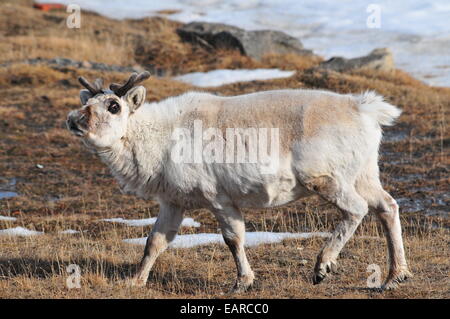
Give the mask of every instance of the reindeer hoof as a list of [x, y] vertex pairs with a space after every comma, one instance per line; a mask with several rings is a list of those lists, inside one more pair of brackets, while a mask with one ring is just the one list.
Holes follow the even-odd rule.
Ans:
[[320, 284], [324, 279], [325, 279], [326, 275], [318, 274], [314, 274], [312, 280], [314, 285]]
[[399, 284], [413, 277], [412, 273], [407, 269], [404, 269], [399, 272], [395, 273], [394, 274], [389, 276], [385, 283], [382, 287], [383, 290], [392, 290], [398, 288]]
[[330, 273], [335, 272], [336, 272], [337, 268], [337, 263], [332, 261], [322, 263], [318, 263], [315, 268], [314, 274], [312, 280], [314, 285], [316, 285], [322, 282]]
[[246, 292], [247, 291], [252, 287], [254, 279], [254, 278], [253, 274], [252, 276], [244, 276], [238, 279], [231, 291], [230, 294], [234, 294]]
[[131, 278], [127, 280], [127, 286], [130, 287], [145, 287], [146, 285], [146, 281], [138, 278]]

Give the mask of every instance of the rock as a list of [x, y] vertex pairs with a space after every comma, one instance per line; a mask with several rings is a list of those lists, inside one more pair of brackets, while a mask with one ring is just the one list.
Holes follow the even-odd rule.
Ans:
[[[37, 58], [26, 59], [20, 61], [8, 62], [0, 64], [0, 67], [6, 67], [11, 65], [15, 63], [24, 63], [32, 65], [44, 64], [56, 69], [63, 69], [69, 67], [80, 69], [81, 68], [101, 71], [112, 72], [140, 72], [144, 70], [144, 66], [136, 65], [132, 67], [115, 65], [110, 65], [102, 63], [87, 61], [79, 61], [67, 58], [58, 57], [53, 59]], [[160, 77], [164, 70], [158, 69], [150, 65], [145, 67], [145, 69], [150, 71]], [[26, 83], [29, 79], [13, 79], [11, 83], [18, 84], [22, 84]]]
[[392, 52], [386, 48], [379, 48], [374, 50], [365, 56], [349, 59], [341, 57], [333, 57], [330, 59], [321, 63], [318, 68], [328, 69], [340, 72], [352, 70], [357, 69], [370, 69], [386, 71], [390, 71], [394, 70], [394, 65]]
[[286, 53], [293, 53], [303, 55], [312, 55], [312, 51], [304, 49], [302, 43], [297, 39], [279, 31], [268, 30], [252, 31], [247, 31], [240, 28], [224, 24], [201, 22], [192, 22], [176, 30], [179, 36], [184, 41], [201, 45], [210, 48], [216, 49], [220, 48], [229, 49], [237, 49], [243, 54], [259, 60], [266, 54], [273, 53], [283, 54]]
[[81, 64], [82, 67], [85, 68], [92, 68], [92, 63], [91, 63], [88, 61], [82, 61]]

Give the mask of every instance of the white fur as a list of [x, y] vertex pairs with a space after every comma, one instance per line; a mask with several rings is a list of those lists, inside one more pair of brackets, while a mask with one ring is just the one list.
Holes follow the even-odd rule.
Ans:
[[401, 110], [394, 106], [385, 102], [382, 96], [378, 95], [372, 91], [367, 91], [357, 97], [359, 101], [359, 108], [362, 113], [365, 113], [376, 119], [379, 124], [382, 125], [389, 126], [394, 124], [394, 120], [401, 115]]
[[[110, 168], [124, 191], [145, 198], [158, 200], [162, 206], [158, 220], [149, 237], [140, 270], [133, 280], [133, 284], [145, 284], [149, 272], [156, 258], [176, 235], [185, 209], [208, 208], [215, 214], [221, 226], [225, 240], [234, 255], [238, 271], [237, 289], [245, 289], [252, 284], [254, 275], [248, 263], [243, 247], [245, 228], [240, 208], [262, 208], [284, 205], [305, 196], [317, 194], [336, 205], [343, 212], [343, 219], [319, 255], [315, 270], [314, 281], [319, 282], [335, 267], [337, 256], [371, 206], [376, 210], [387, 229], [391, 267], [387, 285], [400, 280], [408, 274], [403, 248], [396, 203], [380, 186], [378, 164], [378, 149], [381, 138], [381, 125], [391, 125], [400, 114], [401, 110], [383, 101], [382, 97], [372, 92], [356, 95], [341, 95], [325, 91], [307, 90], [282, 90], [262, 92], [232, 97], [221, 97], [205, 93], [191, 92], [159, 102], [133, 106], [134, 113], [128, 112], [130, 97], [121, 98], [126, 122], [111, 119], [111, 123], [124, 123], [111, 127], [111, 136], [121, 135], [120, 139], [109, 137], [104, 128], [99, 136], [89, 132], [84, 139]], [[175, 143], [171, 138], [172, 131], [179, 127], [190, 127], [197, 118], [218, 129], [231, 126], [278, 127], [282, 129], [280, 136], [283, 152], [274, 174], [261, 174], [258, 164], [194, 163], [175, 163], [170, 156]], [[98, 114], [104, 114], [102, 96], [92, 98], [88, 104], [96, 105]], [[79, 113], [69, 115], [76, 119]]]

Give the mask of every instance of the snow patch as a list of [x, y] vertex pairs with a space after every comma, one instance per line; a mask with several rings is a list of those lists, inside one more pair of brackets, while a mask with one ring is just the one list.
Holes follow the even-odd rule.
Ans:
[[[102, 219], [101, 221], [111, 222], [125, 224], [125, 225], [135, 227], [152, 225], [156, 223], [157, 218], [155, 217], [151, 217], [153, 218], [141, 219], [129, 219], [118, 218]], [[182, 222], [181, 226], [188, 227], [200, 227], [200, 223], [191, 218], [184, 218]]]
[[14, 217], [4, 216], [0, 215], [0, 221], [14, 221], [18, 219]]
[[[250, 247], [258, 246], [258, 245], [270, 243], [277, 243], [287, 239], [305, 239], [315, 237], [329, 237], [330, 233], [321, 232], [299, 233], [290, 233], [286, 232], [282, 233], [266, 232], [246, 232], [245, 246]], [[211, 244], [225, 244], [221, 234], [209, 233], [202, 233], [198, 234], [192, 234], [178, 235], [172, 243], [170, 243], [169, 247], [174, 248], [188, 248]], [[124, 242], [131, 244], [142, 245], [146, 244], [147, 236], [142, 238], [125, 239]]]
[[232, 70], [220, 69], [207, 72], [198, 72], [190, 73], [175, 77], [174, 79], [182, 82], [191, 84], [200, 87], [214, 87], [237, 82], [243, 82], [259, 80], [264, 80], [291, 77], [296, 71], [284, 71], [277, 69], [256, 69], [250, 70], [246, 69]]
[[0, 236], [28, 236], [41, 235], [45, 233], [37, 231], [27, 229], [22, 227], [14, 227], [16, 228], [12, 228], [0, 230]]
[[68, 229], [66, 230], [58, 232], [61, 234], [75, 234], [79, 233], [79, 231], [71, 229]]

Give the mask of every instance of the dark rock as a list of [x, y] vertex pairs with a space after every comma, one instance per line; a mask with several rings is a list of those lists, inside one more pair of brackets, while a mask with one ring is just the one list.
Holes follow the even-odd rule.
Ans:
[[45, 20], [56, 23], [57, 24], [58, 24], [62, 23], [65, 19], [66, 18], [58, 16], [52, 15], [44, 14], [44, 16], [43, 16]]
[[[8, 67], [14, 64], [44, 65], [47, 65], [52, 68], [64, 73], [71, 73], [71, 68], [82, 69], [87, 69], [108, 72], [117, 72], [124, 73], [149, 71], [153, 76], [162, 77], [167, 75], [167, 70], [153, 65], [140, 65], [126, 66], [112, 65], [88, 61], [78, 61], [66, 58], [61, 58], [47, 59], [38, 57], [36, 58], [14, 61], [10, 61], [5, 63], [1, 63], [0, 67]], [[31, 77], [21, 76], [23, 77], [11, 76], [11, 84], [32, 84], [32, 80]], [[69, 87], [75, 85], [64, 80], [58, 81], [61, 85]], [[77, 82], [75, 86], [79, 86]]]
[[81, 64], [83, 68], [92, 68], [92, 63], [91, 63], [88, 61], [82, 61]]
[[[115, 65], [110, 65], [102, 63], [86, 61], [78, 61], [67, 58], [62, 58], [58, 57], [53, 59], [37, 58], [27, 59], [19, 61], [9, 62], [4, 63], [0, 64], [0, 67], [6, 67], [11, 65], [15, 63], [24, 63], [32, 65], [36, 65], [41, 64], [48, 65], [53, 68], [57, 69], [62, 72], [68, 71], [67, 68], [71, 67], [79, 69], [85, 69], [98, 70], [108, 72], [141, 72], [144, 68], [144, 67], [136, 65], [132, 67]], [[12, 84], [26, 84], [28, 80], [24, 78], [20, 79], [13, 79], [14, 83]], [[150, 67], [146, 67], [145, 69], [150, 69], [155, 74], [159, 74], [158, 70], [154, 70]]]
[[215, 49], [223, 48], [226, 49], [237, 49], [243, 54], [256, 59], [261, 59], [265, 54], [274, 53], [282, 54], [285, 53], [293, 53], [303, 55], [312, 55], [312, 51], [304, 49], [302, 43], [297, 39], [279, 31], [268, 30], [254, 31], [248, 31], [232, 26], [224, 24], [201, 22], [192, 22], [176, 30], [178, 34], [183, 41], [201, 45], [208, 48]]
[[390, 71], [394, 70], [394, 65], [392, 53], [389, 49], [385, 48], [379, 48], [374, 50], [366, 56], [356, 58], [348, 59], [341, 57], [333, 57], [330, 59], [321, 63], [318, 68], [329, 69], [340, 72], [352, 70], [357, 69], [372, 69], [377, 70]]
[[10, 79], [10, 83], [13, 85], [31, 85], [33, 82], [32, 78], [29, 76], [20, 76], [12, 75]]

